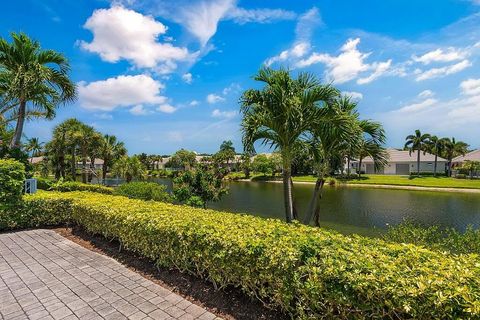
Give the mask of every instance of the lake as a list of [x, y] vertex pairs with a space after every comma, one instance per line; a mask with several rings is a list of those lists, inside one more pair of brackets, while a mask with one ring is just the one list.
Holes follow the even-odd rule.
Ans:
[[[322, 198], [320, 202], [320, 222], [323, 227], [331, 228], [346, 234], [356, 233], [370, 236], [379, 235], [390, 225], [398, 224], [407, 218], [429, 225], [439, 225], [463, 230], [469, 225], [480, 228], [480, 194], [400, 190], [351, 187], [335, 187], [325, 186]], [[229, 183], [229, 193], [218, 202], [208, 204], [208, 208], [231, 212], [252, 214], [263, 217], [284, 219], [284, 214], [282, 184], [265, 182], [247, 182], [239, 181]], [[313, 189], [313, 184], [294, 184], [294, 190], [295, 202], [301, 218], [308, 205]], [[171, 180], [158, 178], [154, 181], [164, 184], [171, 190]]]
[[[320, 221], [323, 226], [345, 233], [357, 233], [365, 235], [373, 235], [381, 233], [389, 225], [398, 224], [407, 218], [415, 220], [428, 225], [439, 225], [463, 230], [470, 224], [476, 227], [480, 227], [480, 194], [437, 192], [347, 187], [335, 187], [325, 186], [322, 199], [320, 201]], [[227, 211], [253, 214], [264, 217], [284, 219], [282, 184], [263, 182], [231, 182], [229, 193], [220, 202], [209, 204], [210, 208]], [[309, 184], [294, 184], [294, 191], [295, 201], [301, 218], [307, 208], [314, 186]]]

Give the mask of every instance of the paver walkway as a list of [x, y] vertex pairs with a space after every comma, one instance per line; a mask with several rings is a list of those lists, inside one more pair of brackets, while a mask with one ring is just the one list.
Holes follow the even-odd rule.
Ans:
[[42, 229], [0, 234], [0, 319], [145, 319], [216, 319], [215, 315], [128, 269], [113, 259], [91, 251], [78, 245], [50, 230], [40, 230]]

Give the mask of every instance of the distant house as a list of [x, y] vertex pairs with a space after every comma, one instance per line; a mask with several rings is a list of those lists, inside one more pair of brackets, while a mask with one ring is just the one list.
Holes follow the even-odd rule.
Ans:
[[29, 158], [30, 163], [34, 165], [41, 163], [44, 159], [44, 157], [42, 156], [37, 156], [39, 157], [35, 157]]
[[[102, 159], [98, 159], [98, 158], [94, 160], [94, 168], [97, 170], [101, 170], [103, 166], [104, 162], [104, 160]], [[79, 169], [83, 169], [83, 163], [82, 161], [78, 161], [77, 164], [76, 168]], [[87, 160], [86, 164], [86, 168], [91, 168], [91, 164], [90, 160]]]
[[452, 161], [453, 167], [457, 167], [462, 165], [465, 161], [480, 161], [480, 149], [477, 149], [470, 152], [463, 156], [459, 156], [453, 159]]
[[[357, 161], [351, 161], [351, 171], [353, 172], [360, 171], [367, 174], [379, 174], [402, 175], [407, 175], [417, 172], [417, 152], [412, 152], [394, 149], [387, 149], [388, 157], [388, 162], [384, 167], [377, 171], [374, 168], [374, 163], [372, 158], [368, 157], [362, 160], [361, 168], [358, 168], [359, 162]], [[434, 172], [434, 165], [435, 157], [433, 154], [420, 152], [420, 172]], [[444, 173], [447, 164], [447, 160], [439, 157], [437, 159], [437, 173]]]

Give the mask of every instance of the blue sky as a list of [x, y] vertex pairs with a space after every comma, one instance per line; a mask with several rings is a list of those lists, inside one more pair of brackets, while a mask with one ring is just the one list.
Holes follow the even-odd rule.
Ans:
[[293, 72], [311, 71], [327, 82], [333, 82], [340, 90], [358, 100], [362, 117], [381, 121], [387, 130], [389, 147], [402, 147], [405, 136], [417, 128], [439, 136], [453, 136], [468, 143], [473, 147], [480, 147], [480, 0], [444, 0], [294, 1], [237, 1], [231, 0], [185, 1], [122, 0], [118, 1], [25, 0], [4, 2], [0, 16], [0, 36], [5, 37], [12, 31], [23, 31], [41, 42], [43, 47], [61, 51], [71, 60], [73, 80], [79, 85], [79, 99], [75, 104], [62, 107], [54, 121], [33, 121], [26, 124], [26, 135], [48, 140], [53, 126], [68, 117], [76, 117], [105, 133], [115, 134], [126, 143], [130, 153], [143, 152], [161, 154], [171, 153], [182, 147], [201, 152], [215, 152], [223, 140], [233, 140], [238, 151], [242, 151], [238, 99], [241, 91], [258, 85], [251, 78], [262, 65], [290, 67]]

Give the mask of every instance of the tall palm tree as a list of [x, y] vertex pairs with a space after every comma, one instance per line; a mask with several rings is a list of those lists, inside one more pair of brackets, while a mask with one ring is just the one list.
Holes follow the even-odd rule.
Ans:
[[448, 163], [448, 170], [447, 175], [451, 177], [452, 171], [452, 162], [453, 158], [454, 158], [461, 155], [465, 155], [468, 151], [468, 149], [469, 145], [467, 143], [460, 141], [456, 141], [455, 137], [451, 139], [447, 138], [442, 138], [442, 142], [444, 145], [444, 151], [443, 149], [444, 158], [447, 159]]
[[242, 128], [244, 149], [248, 152], [254, 152], [254, 143], [258, 141], [265, 145], [269, 145], [281, 154], [283, 171], [284, 206], [285, 206], [286, 221], [291, 222], [294, 217], [294, 213], [292, 193], [291, 174], [292, 163], [295, 157], [296, 149], [306, 132], [310, 129], [311, 121], [316, 113], [315, 106], [331, 100], [338, 95], [338, 90], [328, 85], [323, 85], [314, 77], [307, 73], [300, 73], [295, 79], [291, 77], [290, 72], [284, 69], [276, 70], [263, 67], [253, 79], [264, 84], [264, 88], [246, 90], [241, 96], [241, 112], [243, 113]]
[[430, 138], [430, 134], [421, 134], [420, 130], [416, 129], [414, 135], [408, 135], [406, 138], [405, 148], [409, 148], [408, 149], [411, 156], [411, 153], [416, 151], [417, 153], [417, 174], [419, 177], [420, 173], [420, 160], [421, 152], [423, 151], [425, 155], [425, 153], [429, 143]]
[[[100, 143], [102, 139], [101, 134], [96, 131], [93, 127], [82, 123], [74, 134], [76, 135], [75, 139], [78, 143], [79, 148], [82, 161], [82, 182], [87, 183], [88, 179], [88, 175], [87, 162], [89, 158], [89, 155], [96, 154], [96, 150], [100, 147]], [[95, 159], [90, 159], [90, 165], [94, 164]]]
[[33, 161], [33, 157], [38, 156], [38, 154], [42, 151], [44, 143], [39, 141], [39, 138], [34, 137], [29, 139], [28, 140], [26, 145], [25, 148], [27, 152], [31, 152], [31, 156], [30, 161], [31, 163]]
[[137, 178], [142, 178], [146, 175], [147, 171], [145, 165], [141, 162], [137, 156], [127, 157], [129, 156], [123, 156], [115, 161], [112, 170], [116, 175], [126, 179], [127, 183], [132, 181], [132, 179]]
[[428, 152], [434, 155], [435, 156], [434, 163], [434, 176], [438, 175], [437, 174], [437, 171], [438, 157], [442, 154], [444, 150], [445, 144], [443, 139], [440, 139], [436, 136], [434, 135], [430, 137], [427, 147]]
[[50, 119], [54, 117], [56, 108], [60, 105], [73, 101], [76, 97], [76, 89], [75, 85], [68, 76], [70, 66], [64, 55], [52, 50], [43, 50], [38, 42], [33, 40], [23, 33], [11, 33], [12, 43], [9, 43], [6, 39], [0, 38], [0, 90], [4, 103], [4, 112], [8, 111], [12, 113], [16, 123], [15, 133], [9, 147], [19, 147], [26, 118], [33, 110], [36, 115]]
[[100, 149], [100, 157], [102, 157], [104, 161], [102, 168], [102, 178], [104, 182], [105, 180], [108, 169], [113, 166], [114, 160], [126, 155], [127, 151], [125, 147], [123, 142], [118, 141], [115, 136], [107, 134], [103, 136], [102, 143]]

